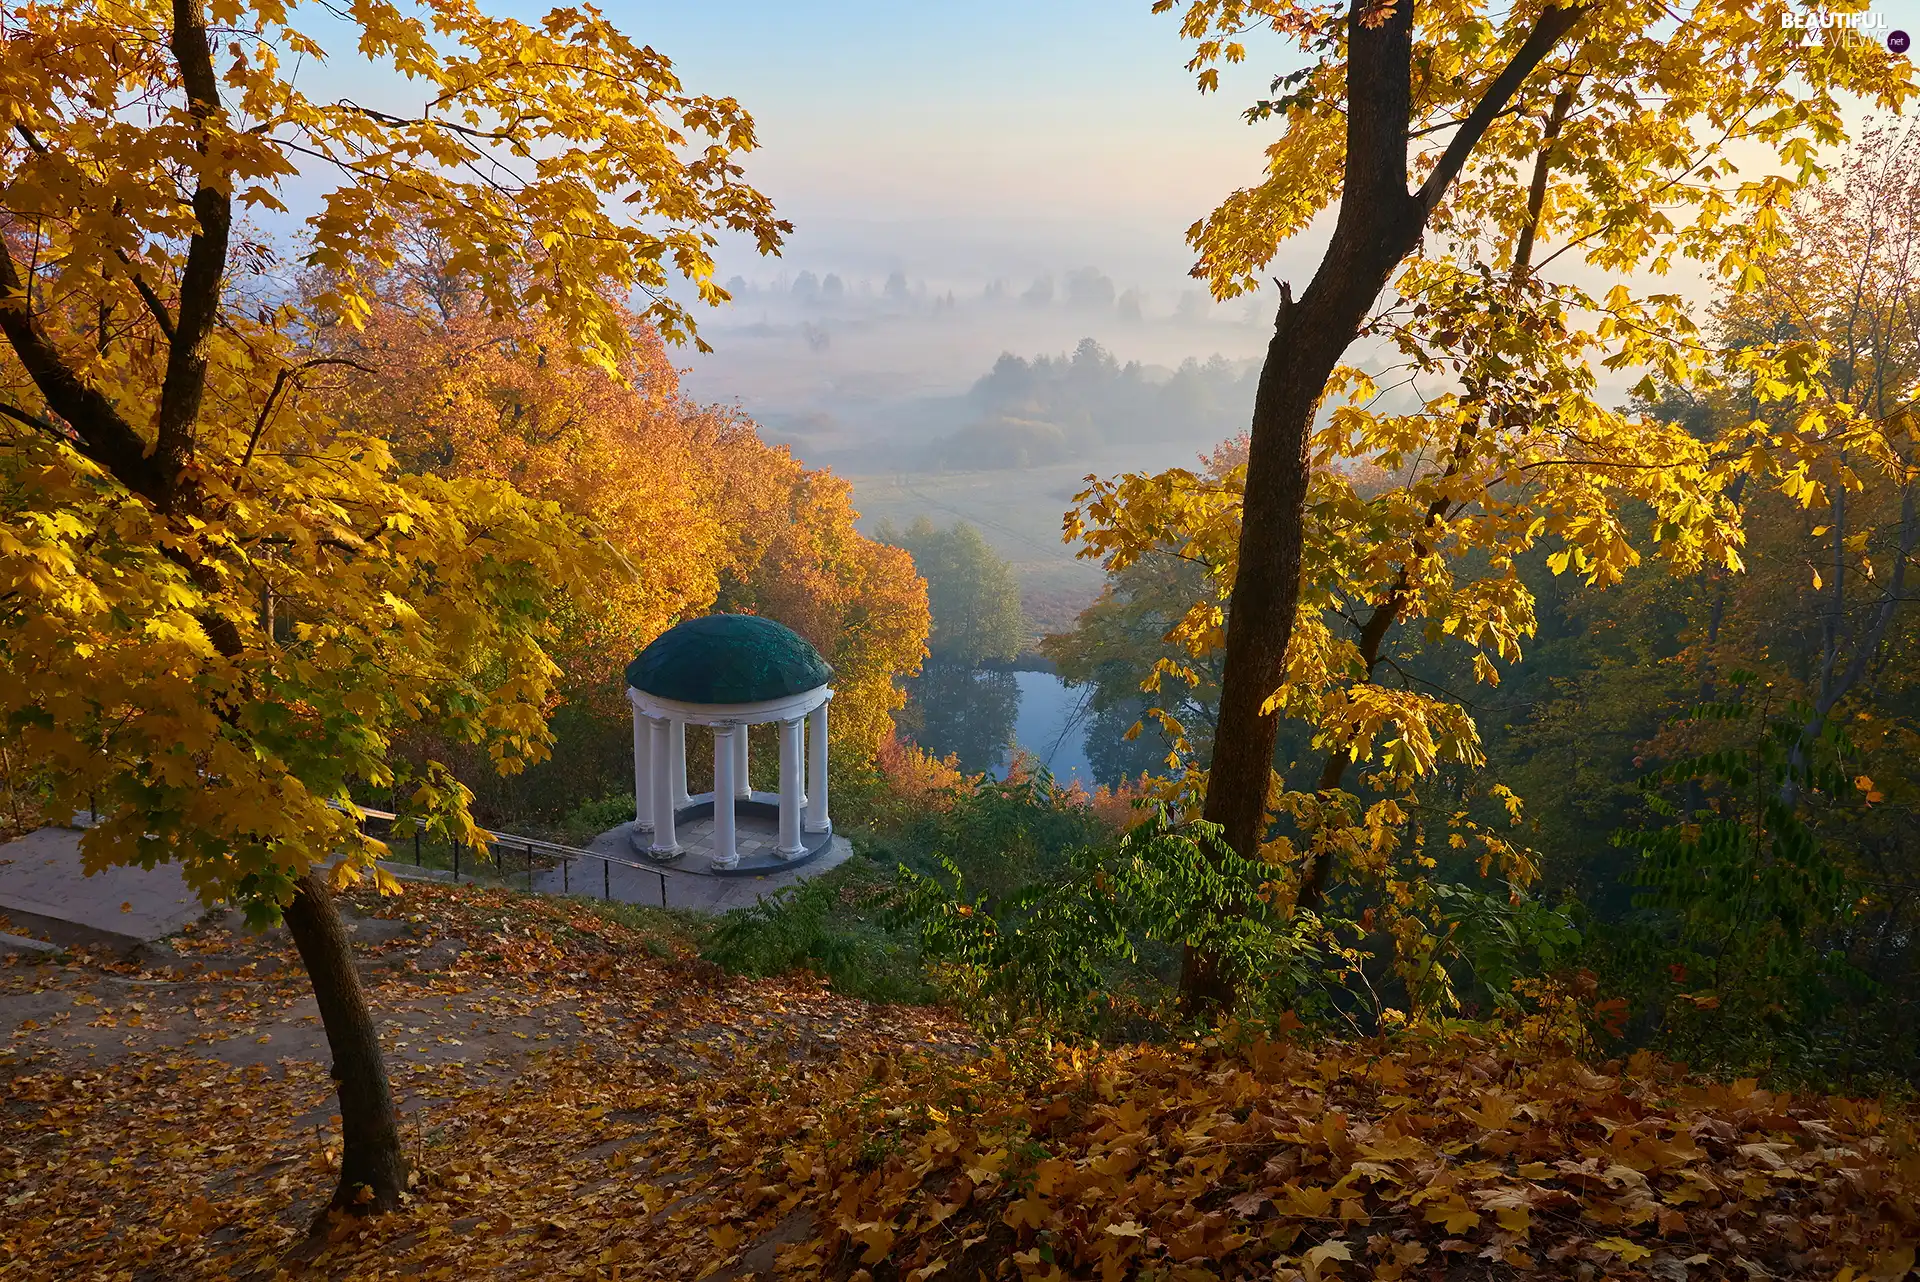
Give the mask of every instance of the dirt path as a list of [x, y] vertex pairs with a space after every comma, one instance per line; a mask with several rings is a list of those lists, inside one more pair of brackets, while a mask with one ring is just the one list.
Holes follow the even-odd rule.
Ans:
[[[486, 890], [427, 886], [387, 903], [362, 902], [350, 917], [419, 1180], [419, 1212], [446, 1234], [448, 1259], [465, 1259], [520, 1221], [494, 1211], [519, 1204], [558, 1208], [628, 1171], [620, 1155], [635, 1144], [668, 1142], [719, 1093], [753, 1081], [918, 1049], [962, 1047], [965, 1034], [924, 1011], [881, 1009], [832, 996], [812, 980], [741, 983], [677, 952], [670, 923], [655, 934], [611, 924], [580, 905]], [[0, 977], [0, 1278], [270, 1275], [329, 1192], [339, 1147], [326, 1044], [305, 979], [281, 931], [258, 936], [223, 920], [132, 955], [82, 951], [55, 963], [7, 958]], [[713, 1252], [705, 1241], [682, 1244], [687, 1277]], [[640, 1219], [666, 1171], [634, 1195]], [[510, 1161], [522, 1169], [510, 1192], [495, 1168]], [[380, 1276], [322, 1263], [320, 1276]], [[529, 1276], [545, 1276], [546, 1252], [531, 1252]], [[699, 1174], [698, 1154], [687, 1154], [679, 1179]]]

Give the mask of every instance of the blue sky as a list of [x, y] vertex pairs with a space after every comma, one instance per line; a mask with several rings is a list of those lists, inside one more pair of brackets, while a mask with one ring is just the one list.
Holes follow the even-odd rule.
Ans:
[[1188, 221], [1232, 182], [1257, 173], [1259, 135], [1236, 118], [1244, 96], [1202, 97], [1194, 87], [1174, 15], [1153, 15], [1146, 0], [1063, 0], [1042, 4], [986, 0], [966, 5], [845, 3], [807, 4], [622, 5], [614, 14], [624, 26], [679, 62], [692, 86], [735, 94], [757, 115], [768, 150], [754, 168], [793, 207], [839, 216], [1114, 217], [1130, 222]]
[[[755, 115], [764, 148], [746, 161], [749, 176], [797, 226], [784, 269], [844, 267], [866, 272], [1030, 274], [1092, 263], [1117, 275], [1178, 289], [1188, 260], [1181, 233], [1231, 189], [1257, 179], [1266, 135], [1237, 116], [1274, 75], [1273, 67], [1245, 68], [1216, 96], [1197, 93], [1175, 14], [1153, 15], [1150, 0], [972, 0], [968, 3], [771, 3], [634, 3], [612, 0], [602, 8], [626, 33], [672, 58], [691, 91], [735, 96]], [[349, 37], [343, 31], [321, 35], [334, 54], [323, 76], [345, 83], [359, 78]], [[781, 271], [732, 246], [722, 274]], [[534, 20], [551, 5], [490, 0], [487, 8]]]
[[[764, 147], [747, 161], [749, 176], [797, 226], [784, 264], [763, 264], [741, 246], [728, 246], [721, 276], [838, 269], [883, 275], [896, 267], [923, 277], [1027, 276], [1091, 263], [1126, 283], [1176, 291], [1185, 285], [1184, 229], [1231, 190], [1256, 180], [1273, 125], [1247, 126], [1238, 113], [1298, 58], [1272, 41], [1250, 41], [1251, 63], [1226, 73], [1220, 94], [1199, 95], [1174, 13], [1154, 15], [1149, 0], [893, 0], [744, 0], [664, 3], [611, 0], [602, 8], [624, 31], [673, 58], [690, 90], [735, 96], [755, 115]], [[349, 36], [322, 35], [336, 55], [323, 75], [345, 85], [360, 78]], [[1920, 0], [1881, 0], [1873, 10], [1920, 35]], [[550, 6], [547, 0], [488, 0], [488, 7], [533, 21]], [[1276, 273], [1300, 277], [1311, 271], [1311, 247], [1284, 249]]]

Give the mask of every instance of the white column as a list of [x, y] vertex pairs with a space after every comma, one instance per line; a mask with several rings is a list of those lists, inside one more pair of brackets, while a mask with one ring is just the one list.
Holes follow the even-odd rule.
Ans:
[[802, 720], [794, 719], [779, 721], [780, 768], [779, 779], [779, 844], [776, 852], [783, 858], [795, 857], [804, 851], [801, 835], [801, 810], [805, 800], [802, 791]]
[[735, 736], [736, 759], [734, 780], [736, 797], [745, 800], [751, 798], [750, 751], [749, 745], [750, 727], [749, 723], [740, 723]]
[[659, 855], [678, 853], [679, 849], [675, 832], [675, 812], [668, 768], [672, 759], [671, 745], [673, 725], [667, 718], [650, 718], [652, 746], [651, 756], [652, 774], [651, 782], [655, 825], [652, 853]]
[[633, 705], [633, 726], [635, 821], [636, 831], [651, 833], [653, 828], [651, 753], [652, 740], [648, 719], [641, 711], [636, 700]]
[[739, 858], [736, 844], [734, 771], [736, 762], [735, 739], [745, 733], [745, 727], [722, 722], [713, 727], [714, 740], [713, 839], [712, 865], [723, 870], [737, 865]]
[[830, 831], [831, 825], [828, 804], [828, 743], [827, 704], [824, 700], [808, 717], [808, 774], [806, 791], [808, 799], [805, 829], [809, 834]]
[[670, 782], [673, 806], [677, 809], [689, 804], [690, 799], [687, 789], [686, 756], [686, 722], [676, 717], [671, 723], [671, 744]]

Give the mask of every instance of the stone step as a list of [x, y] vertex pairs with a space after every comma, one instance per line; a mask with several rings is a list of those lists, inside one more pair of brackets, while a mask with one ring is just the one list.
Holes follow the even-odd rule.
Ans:
[[7, 933], [0, 931], [0, 957], [12, 955], [22, 956], [31, 959], [48, 959], [61, 953], [63, 949], [58, 945], [44, 941]]

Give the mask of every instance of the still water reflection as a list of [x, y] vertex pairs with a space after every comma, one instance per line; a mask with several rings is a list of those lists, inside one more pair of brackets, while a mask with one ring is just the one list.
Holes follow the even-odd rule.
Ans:
[[908, 703], [899, 716], [902, 732], [937, 755], [954, 754], [963, 770], [1004, 776], [1016, 746], [1045, 764], [1062, 785], [1077, 780], [1090, 789], [1096, 782], [1085, 744], [1090, 719], [1086, 687], [1070, 688], [1053, 673], [962, 668], [929, 663], [921, 676], [907, 683]]

